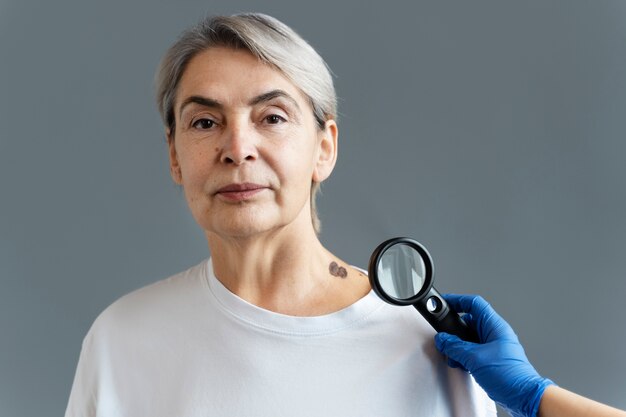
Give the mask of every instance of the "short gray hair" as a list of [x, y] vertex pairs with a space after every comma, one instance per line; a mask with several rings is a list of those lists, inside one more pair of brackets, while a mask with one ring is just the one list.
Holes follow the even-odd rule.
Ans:
[[[159, 66], [156, 76], [156, 91], [157, 105], [164, 124], [173, 133], [175, 129], [174, 105], [179, 82], [190, 60], [199, 53], [212, 47], [223, 47], [246, 50], [262, 61], [272, 66], [285, 75], [309, 99], [318, 128], [323, 129], [327, 120], [337, 119], [337, 99], [330, 70], [323, 59], [308, 43], [289, 27], [273, 17], [257, 13], [246, 13], [229, 16], [217, 16], [204, 19], [194, 26], [184, 31], [176, 42], [168, 49]], [[319, 183], [312, 182], [311, 191], [311, 212], [314, 229], [319, 233], [320, 223], [316, 208], [316, 196], [319, 190]]]

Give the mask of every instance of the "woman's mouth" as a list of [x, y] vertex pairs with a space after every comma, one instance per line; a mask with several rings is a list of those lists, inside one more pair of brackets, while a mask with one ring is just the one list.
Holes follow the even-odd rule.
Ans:
[[241, 183], [239, 184], [230, 184], [219, 189], [216, 194], [224, 199], [228, 201], [235, 202], [244, 201], [251, 198], [269, 187], [263, 185], [251, 183]]

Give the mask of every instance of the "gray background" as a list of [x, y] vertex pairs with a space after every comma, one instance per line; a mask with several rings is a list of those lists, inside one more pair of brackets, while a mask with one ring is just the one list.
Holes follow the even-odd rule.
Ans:
[[284, 20], [314, 45], [334, 70], [340, 102], [340, 159], [334, 175], [325, 183], [320, 203], [324, 244], [344, 259], [364, 268], [375, 245], [389, 237], [408, 234], [424, 243], [434, 257], [440, 291], [481, 293], [513, 324], [538, 370], [568, 389], [626, 409], [626, 329], [622, 315], [626, 284], [626, 187], [626, 0], [446, 1], [383, 2], [289, 1], [46, 1], [0, 0], [0, 416], [50, 416], [63, 414], [83, 337], [97, 314], [120, 295], [189, 267], [209, 256], [203, 235], [189, 214], [182, 195], [169, 178], [164, 138], [153, 100], [152, 77], [160, 56], [181, 30], [207, 14], [261, 11]]

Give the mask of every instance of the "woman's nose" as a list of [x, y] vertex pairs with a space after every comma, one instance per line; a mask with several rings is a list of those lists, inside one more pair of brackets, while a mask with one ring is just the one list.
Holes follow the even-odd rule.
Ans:
[[247, 161], [253, 161], [257, 159], [258, 155], [256, 144], [256, 139], [254, 130], [245, 123], [239, 123], [231, 125], [227, 128], [227, 132], [223, 146], [221, 158], [221, 162], [229, 164], [240, 165]]

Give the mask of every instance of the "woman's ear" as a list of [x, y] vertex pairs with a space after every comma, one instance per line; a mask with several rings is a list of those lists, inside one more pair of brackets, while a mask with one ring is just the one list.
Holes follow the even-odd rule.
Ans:
[[182, 175], [180, 166], [176, 150], [174, 136], [169, 127], [165, 131], [168, 144], [169, 152], [170, 173], [174, 182], [179, 185], [182, 185]]
[[312, 181], [320, 183], [329, 177], [333, 170], [337, 159], [338, 145], [338, 128], [335, 120], [331, 119], [325, 122], [324, 129], [318, 133], [319, 140], [318, 147], [318, 154], [313, 176]]

